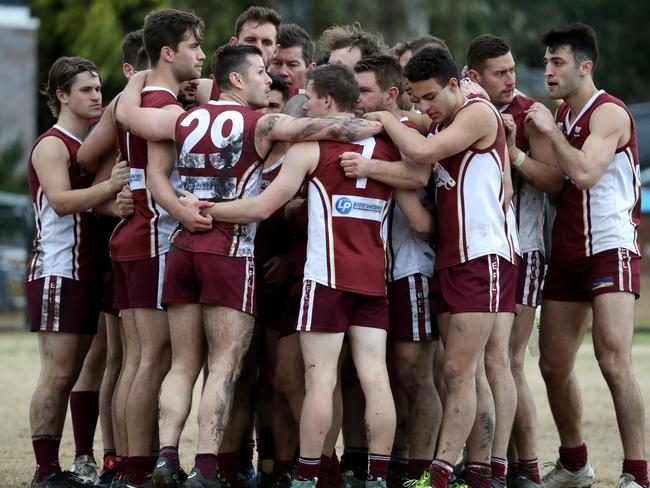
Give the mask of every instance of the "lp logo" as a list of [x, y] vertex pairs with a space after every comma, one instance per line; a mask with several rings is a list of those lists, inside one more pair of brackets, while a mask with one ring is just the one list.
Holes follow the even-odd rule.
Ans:
[[341, 214], [347, 214], [351, 212], [352, 208], [352, 202], [347, 198], [342, 198], [337, 201], [336, 206], [336, 210]]

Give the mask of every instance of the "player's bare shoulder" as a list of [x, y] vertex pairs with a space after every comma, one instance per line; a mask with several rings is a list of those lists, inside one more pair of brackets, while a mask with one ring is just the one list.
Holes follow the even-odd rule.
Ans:
[[70, 164], [70, 154], [63, 140], [53, 135], [42, 138], [34, 147], [31, 159], [35, 167], [45, 165], [55, 161], [65, 161], [68, 167]]
[[595, 108], [590, 120], [590, 133], [595, 134], [601, 134], [605, 136], [612, 134], [618, 134], [617, 149], [623, 147], [629, 142], [632, 131], [632, 120], [629, 114], [623, 106], [612, 102], [605, 102]]

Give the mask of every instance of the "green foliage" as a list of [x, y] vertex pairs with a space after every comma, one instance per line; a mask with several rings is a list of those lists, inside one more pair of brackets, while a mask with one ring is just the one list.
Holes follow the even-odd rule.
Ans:
[[[122, 72], [121, 43], [126, 33], [141, 27], [144, 17], [148, 12], [170, 6], [169, 0], [90, 0], [86, 2], [80, 2], [73, 0], [30, 0], [32, 15], [41, 19], [41, 25], [39, 33], [39, 86], [45, 85], [49, 68], [58, 57], [76, 55], [88, 58], [97, 64], [102, 79], [104, 100], [110, 100], [122, 88], [124, 81]], [[39, 130], [43, 131], [52, 124], [52, 117], [44, 103], [39, 103]]]

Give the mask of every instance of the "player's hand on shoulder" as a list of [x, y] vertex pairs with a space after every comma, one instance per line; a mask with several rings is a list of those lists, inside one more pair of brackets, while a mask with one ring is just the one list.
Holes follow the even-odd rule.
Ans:
[[393, 115], [386, 111], [378, 111], [374, 112], [368, 112], [363, 115], [364, 120], [373, 121], [379, 122], [383, 124], [385, 117], [393, 117], [391, 116]]
[[479, 96], [488, 100], [490, 99], [486, 91], [477, 83], [473, 81], [469, 78], [462, 78], [460, 84], [461, 91], [465, 97]]
[[359, 153], [352, 151], [347, 151], [342, 153], [340, 157], [341, 161], [340, 165], [342, 168], [346, 177], [351, 178], [361, 178], [368, 177], [372, 166], [372, 161], [364, 157]]
[[132, 193], [126, 184], [116, 196], [117, 214], [123, 219], [130, 217], [134, 212], [135, 206]]
[[130, 173], [130, 168], [127, 161], [121, 161], [117, 160], [119, 161], [112, 167], [111, 174], [109, 181], [111, 186], [112, 193], [116, 193], [120, 192], [123, 187], [129, 183]]

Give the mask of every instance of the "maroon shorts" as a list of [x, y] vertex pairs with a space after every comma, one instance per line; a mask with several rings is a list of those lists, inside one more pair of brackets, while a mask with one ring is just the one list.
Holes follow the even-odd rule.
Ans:
[[543, 299], [562, 301], [592, 301], [595, 296], [600, 294], [618, 292], [633, 292], [638, 299], [640, 291], [640, 257], [624, 248], [619, 248], [601, 252], [595, 255], [568, 262], [564, 261], [551, 260], [545, 281], [543, 295]]
[[284, 304], [281, 318], [280, 337], [285, 337], [298, 332], [296, 326], [297, 320], [300, 310], [302, 290], [302, 281], [295, 281], [292, 285]]
[[517, 277], [516, 304], [536, 307], [541, 304], [541, 296], [544, 280], [544, 269], [545, 261], [544, 256], [541, 251], [538, 250], [524, 253], [518, 264]]
[[447, 312], [452, 313], [478, 312], [490, 313], [509, 312], [515, 312], [516, 266], [500, 256], [494, 255], [487, 255], [469, 261], [465, 263], [438, 270], [434, 274], [433, 280], [435, 284], [431, 288], [431, 305], [432, 313], [438, 314]]
[[251, 315], [256, 315], [255, 298], [255, 269], [253, 257], [232, 257], [206, 253], [197, 253], [188, 251], [171, 246], [169, 251], [163, 298], [163, 303], [196, 303], [226, 307], [244, 312]]
[[387, 296], [389, 304], [389, 325], [388, 340], [396, 342], [408, 342], [431, 341], [436, 339], [433, 329], [435, 327], [435, 317], [430, 316], [429, 287], [430, 278], [420, 274], [415, 274], [387, 283]]
[[32, 332], [47, 331], [86, 334], [96, 334], [101, 303], [100, 285], [95, 282], [82, 282], [58, 276], [50, 276], [31, 281], [26, 283], [26, 289], [29, 327]]
[[119, 310], [135, 308], [163, 309], [162, 300], [162, 290], [167, 254], [163, 254], [157, 257], [128, 261], [113, 261], [113, 307]]
[[303, 284], [297, 328], [301, 332], [327, 332], [331, 333], [346, 332], [350, 325], [383, 329], [388, 330], [388, 302], [386, 296], [375, 296], [365, 295], [334, 289], [310, 280], [305, 280]]

